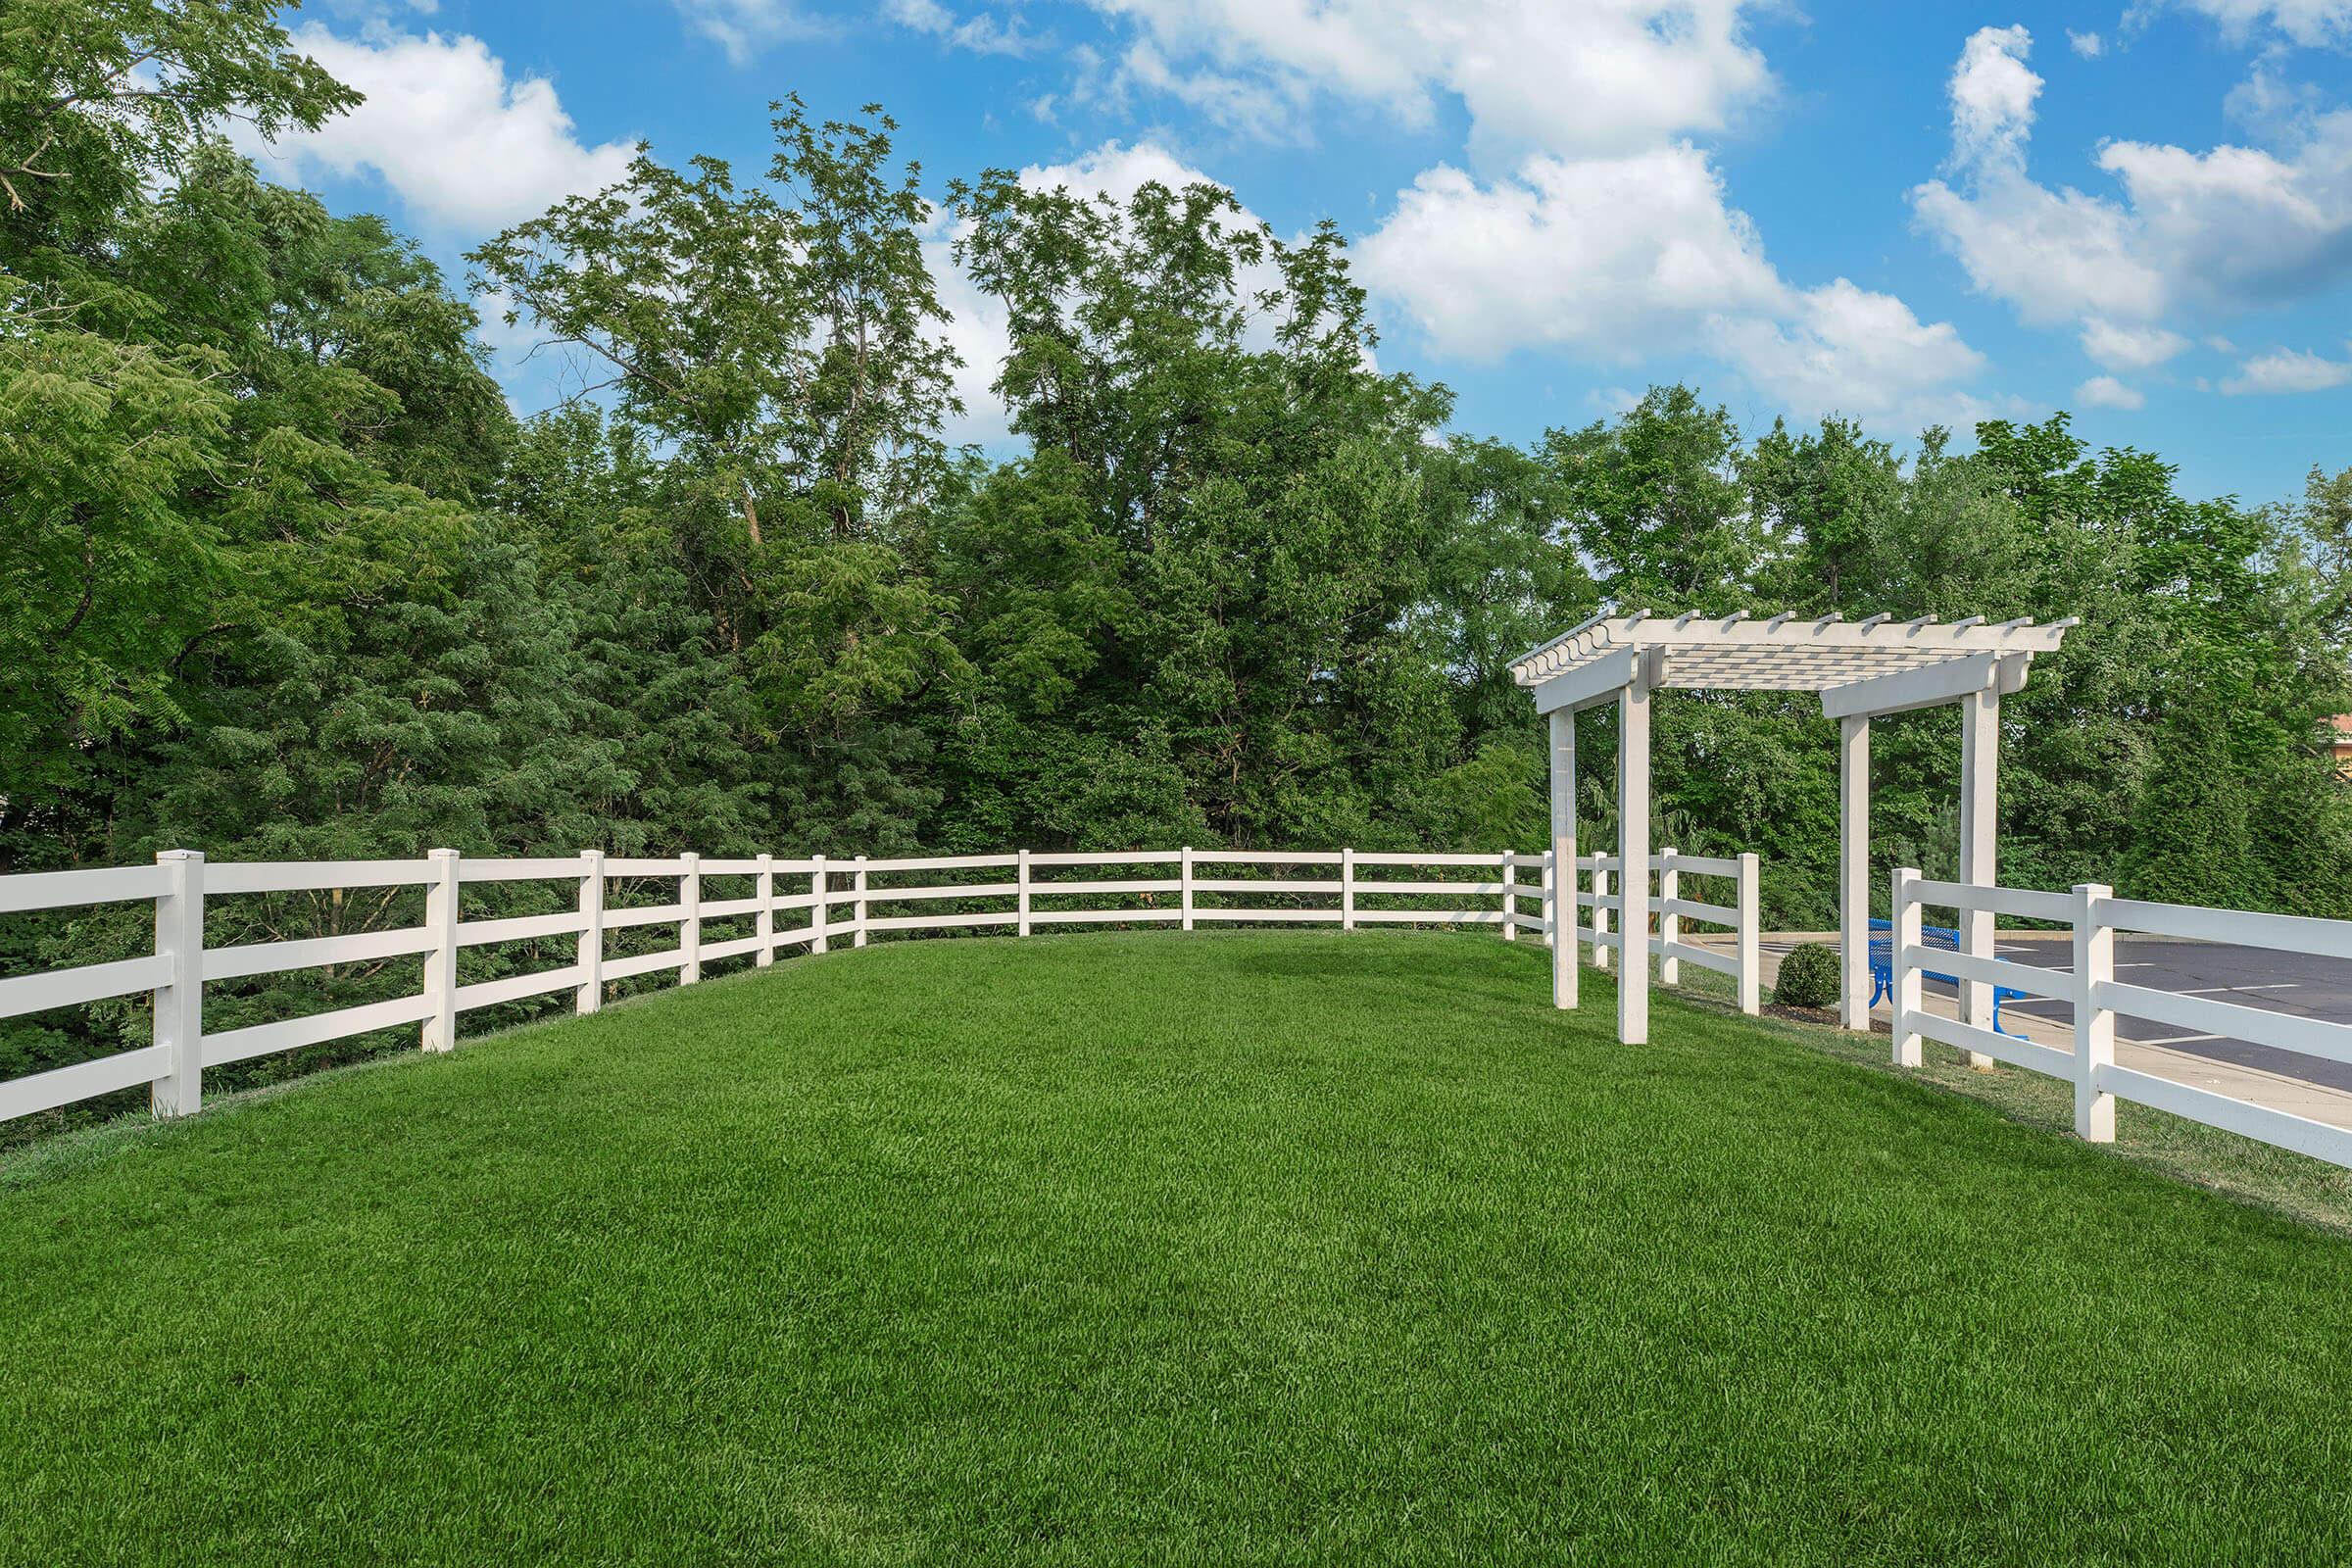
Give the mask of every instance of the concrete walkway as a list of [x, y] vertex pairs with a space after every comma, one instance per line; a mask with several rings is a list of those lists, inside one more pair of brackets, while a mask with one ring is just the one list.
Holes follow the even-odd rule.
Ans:
[[[2241, 1043], [2202, 1038], [2190, 1042], [2132, 1039], [2128, 1026], [2119, 1027], [2115, 1058], [2120, 1065], [2340, 1127], [2352, 1128], [2352, 1084], [2321, 1081], [2305, 1074], [2343, 1077], [2336, 1064]], [[2036, 998], [2026, 1004], [2008, 1003], [2001, 1011], [2004, 1028], [2037, 1044], [2071, 1053], [2073, 1042], [2071, 1004]], [[2002, 931], [1995, 938], [2002, 956], [2024, 964], [2062, 969], [2072, 965], [2071, 937], [2065, 932]], [[2190, 991], [2193, 987], [2169, 985], [2166, 970], [2178, 966], [2189, 980], [2206, 977], [2190, 971], [2214, 944], [2180, 944], [2180, 963], [2168, 965], [2162, 954], [2169, 940], [2134, 941], [2149, 952], [2139, 956], [2132, 982], [2157, 989]], [[1836, 933], [1771, 933], [1759, 945], [1765, 994], [1769, 998], [1782, 957], [1796, 946], [1812, 943], [1837, 946]], [[1943, 1017], [1959, 1018], [1959, 1004], [1952, 988], [1928, 981], [1923, 987], [1923, 1006]], [[1707, 933], [1682, 939], [1729, 954], [1734, 946], [1729, 934]], [[2331, 972], [2317, 983], [2329, 1004], [2335, 1000], [2337, 980]], [[2305, 981], [2245, 982], [2245, 990], [2260, 991], [2271, 985], [2299, 989]], [[1873, 1009], [1873, 1019], [1891, 1030], [1891, 1008], [1885, 1002]]]

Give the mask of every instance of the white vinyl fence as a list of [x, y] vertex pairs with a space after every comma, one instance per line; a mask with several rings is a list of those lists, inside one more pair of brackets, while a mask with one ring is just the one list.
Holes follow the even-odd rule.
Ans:
[[[2115, 1063], [2115, 1019], [2118, 1013], [2334, 1061], [2352, 1063], [2352, 1026], [2115, 980], [2114, 943], [2118, 932], [2195, 939], [2289, 953], [2352, 959], [2352, 922], [2117, 899], [2106, 885], [2084, 884], [2066, 894], [1930, 881], [1908, 867], [1893, 873], [1891, 953], [1896, 1064], [1919, 1066], [1923, 1037], [2074, 1083], [2077, 1133], [2088, 1142], [2114, 1140], [2114, 1101], [2122, 1099], [2343, 1165], [2352, 1165], [2352, 1131]], [[2072, 972], [1923, 947], [1923, 908], [1929, 906], [2072, 925]], [[1965, 1016], [1989, 1018], [1989, 989], [1995, 985], [2066, 1002], [2074, 1008], [2073, 1050], [2061, 1050], [1926, 1012], [1921, 1005], [1923, 972], [1931, 968], [1958, 979], [1968, 1000]]]
[[[0, 980], [0, 1019], [120, 998], [153, 997], [151, 1045], [0, 1083], [0, 1120], [148, 1084], [156, 1114], [180, 1115], [198, 1108], [205, 1069], [413, 1023], [428, 1052], [452, 1047], [458, 1014], [568, 991], [577, 1013], [595, 1012], [612, 982], [667, 972], [692, 985], [708, 963], [744, 958], [767, 966], [778, 952], [864, 946], [870, 936], [963, 929], [1033, 930], [1093, 924], [1318, 923], [1356, 926], [1487, 924], [1549, 937], [1550, 856], [1506, 854], [1185, 850], [843, 858], [625, 858], [590, 852], [573, 858], [484, 858], [439, 849], [421, 859], [209, 864], [199, 852], [168, 851], [152, 865], [0, 877], [0, 915], [125, 904], [152, 905], [156, 945], [151, 955]], [[421, 960], [417, 993], [209, 1032], [205, 1026], [206, 983], [413, 957]], [[315, 895], [341, 901], [367, 889], [414, 895], [423, 890], [418, 925], [208, 948], [207, 904], [254, 895]], [[1754, 995], [1754, 861], [1702, 861], [1666, 854], [1656, 865], [1670, 898], [1678, 872], [1739, 878], [1739, 907], [1677, 903], [1651, 947], [1665, 956], [1726, 969], [1736, 960], [1677, 941], [1675, 919], [1736, 921], [1744, 910], [1741, 995]], [[470, 950], [549, 940], [571, 942], [572, 961], [465, 984], [460, 956]], [[507, 917], [468, 917], [468, 887], [538, 883], [570, 907]], [[639, 927], [675, 928], [676, 946], [614, 956], [608, 937]], [[655, 878], [665, 903], [613, 903], [614, 889]], [[1605, 913], [1592, 895], [1578, 893], [1605, 938]], [[713, 897], [712, 882], [730, 883], [736, 896]], [[1584, 860], [1605, 888], [1608, 873]]]

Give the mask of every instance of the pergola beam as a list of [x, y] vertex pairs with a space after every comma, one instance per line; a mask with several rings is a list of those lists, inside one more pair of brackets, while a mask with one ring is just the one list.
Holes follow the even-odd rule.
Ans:
[[1979, 653], [1944, 662], [1863, 679], [1822, 691], [1821, 698], [1824, 713], [1830, 718], [1874, 717], [1943, 705], [1989, 690], [2008, 695], [2022, 689], [2031, 656]]
[[1621, 691], [1635, 682], [1641, 673], [1642, 654], [1638, 648], [1619, 649], [1549, 678], [1534, 688], [1533, 693], [1539, 712], [1573, 711], [1615, 700]]

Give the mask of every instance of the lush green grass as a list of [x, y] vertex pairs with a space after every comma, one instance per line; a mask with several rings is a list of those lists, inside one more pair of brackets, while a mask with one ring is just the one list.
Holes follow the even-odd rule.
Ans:
[[657, 997], [587, 1019], [354, 1071], [167, 1128], [66, 1140], [21, 1161], [0, 1200], [0, 1557], [12, 1562], [895, 1562], [2339, 1560], [2352, 1541], [2352, 1247], [1943, 1095], [1661, 998], [1650, 1048], [1616, 1047], [1601, 979], [1575, 1016], [1545, 1008], [1541, 949], [1484, 939], [1371, 933], [1105, 936], [888, 945]]

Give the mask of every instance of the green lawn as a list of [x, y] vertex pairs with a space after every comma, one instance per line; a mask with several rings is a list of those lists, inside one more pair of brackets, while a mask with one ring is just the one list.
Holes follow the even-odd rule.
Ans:
[[0, 1559], [11, 1563], [631, 1562], [2336, 1562], [2352, 1551], [2352, 1244], [2179, 1185], [1960, 1098], [1834, 1059], [1754, 1025], [1658, 999], [1651, 1047], [1616, 1046], [1607, 981], [1590, 976], [1582, 1013], [1548, 1010], [1540, 946], [1428, 934], [1158, 933], [882, 945], [653, 997], [599, 1015], [348, 1072], [161, 1129], [83, 1135], [20, 1157], [0, 1200]]

